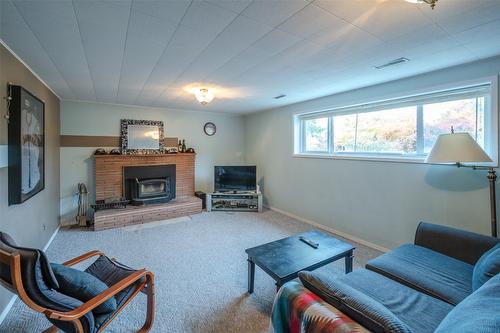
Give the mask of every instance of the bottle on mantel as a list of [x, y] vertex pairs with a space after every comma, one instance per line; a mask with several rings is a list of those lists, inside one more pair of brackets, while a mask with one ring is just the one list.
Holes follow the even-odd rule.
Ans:
[[186, 151], [185, 139], [183, 139], [182, 142], [182, 152], [185, 153]]
[[179, 153], [182, 152], [182, 141], [180, 140], [179, 139], [178, 150]]

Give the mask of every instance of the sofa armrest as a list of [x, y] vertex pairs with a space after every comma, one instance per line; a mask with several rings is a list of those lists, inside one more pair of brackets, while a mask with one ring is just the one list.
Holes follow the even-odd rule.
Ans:
[[305, 333], [322, 332], [341, 333], [350, 332], [369, 333], [371, 332], [336, 308], [332, 306], [298, 282], [292, 281], [283, 285], [280, 289], [275, 298], [272, 311], [269, 333], [283, 333], [296, 332]]
[[422, 222], [421, 221], [417, 228], [415, 236], [415, 244], [468, 263], [474, 265], [482, 254], [500, 242], [500, 239], [467, 231], [446, 226]]

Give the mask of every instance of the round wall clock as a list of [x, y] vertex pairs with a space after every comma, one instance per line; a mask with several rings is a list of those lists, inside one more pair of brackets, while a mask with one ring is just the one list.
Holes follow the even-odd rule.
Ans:
[[204, 126], [204, 131], [206, 135], [211, 136], [215, 135], [216, 131], [216, 126], [215, 124], [211, 122], [207, 122]]

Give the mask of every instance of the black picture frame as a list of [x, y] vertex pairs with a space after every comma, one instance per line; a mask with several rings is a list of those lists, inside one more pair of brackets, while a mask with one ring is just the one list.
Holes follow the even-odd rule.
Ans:
[[45, 103], [23, 87], [15, 85], [8, 85], [9, 104], [8, 135], [8, 201], [9, 205], [21, 204], [34, 196], [45, 188]]

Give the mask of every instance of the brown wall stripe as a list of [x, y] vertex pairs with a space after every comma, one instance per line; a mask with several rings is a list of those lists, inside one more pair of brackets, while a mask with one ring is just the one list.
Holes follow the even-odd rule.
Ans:
[[[60, 147], [93, 147], [95, 148], [100, 147], [120, 147], [120, 136], [82, 136], [64, 135], [60, 135]], [[177, 147], [178, 143], [178, 138], [165, 138], [165, 147]]]

